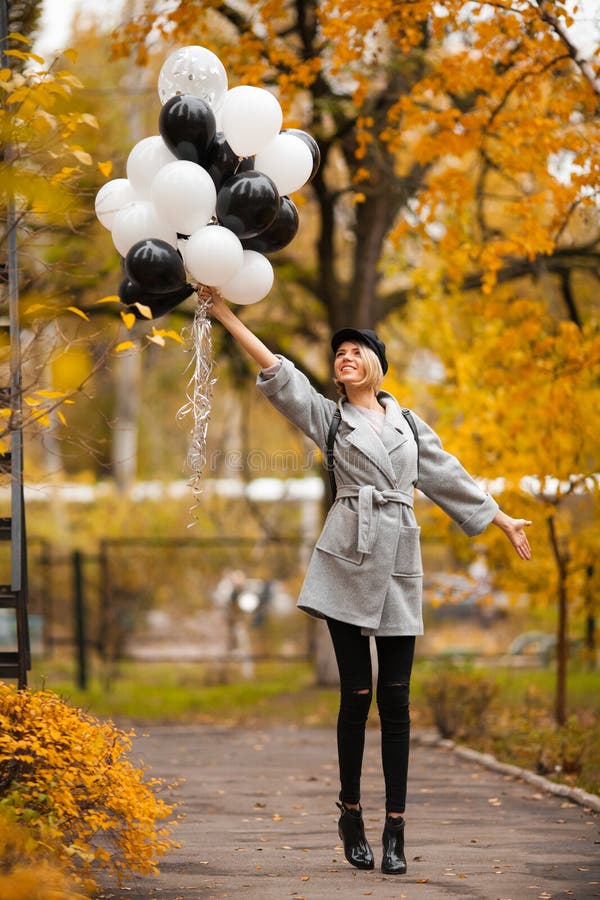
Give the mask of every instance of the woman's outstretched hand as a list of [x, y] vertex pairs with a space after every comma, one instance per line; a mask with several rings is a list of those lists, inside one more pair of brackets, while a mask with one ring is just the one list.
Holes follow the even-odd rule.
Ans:
[[210, 302], [208, 310], [213, 318], [217, 319], [218, 322], [222, 322], [231, 311], [221, 296], [216, 288], [206, 288], [204, 289], [210, 291]]
[[528, 527], [533, 523], [529, 520], [512, 518], [500, 510], [496, 515], [493, 521], [506, 535], [520, 557], [525, 560], [531, 560], [531, 550], [527, 536], [524, 529]]

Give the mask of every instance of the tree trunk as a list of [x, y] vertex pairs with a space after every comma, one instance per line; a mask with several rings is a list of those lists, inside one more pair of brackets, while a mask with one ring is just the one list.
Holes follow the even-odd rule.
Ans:
[[112, 469], [118, 492], [124, 494], [132, 487], [137, 475], [138, 421], [141, 375], [141, 355], [138, 349], [121, 353], [116, 361], [116, 382], [115, 421], [113, 430], [112, 453]]
[[556, 531], [554, 515], [553, 513], [548, 520], [551, 545], [557, 569], [558, 580], [557, 591], [558, 606], [557, 629], [555, 709], [555, 723], [560, 726], [566, 723], [566, 710], [567, 706], [566, 697], [568, 666], [568, 602], [567, 575], [568, 553], [561, 553]]

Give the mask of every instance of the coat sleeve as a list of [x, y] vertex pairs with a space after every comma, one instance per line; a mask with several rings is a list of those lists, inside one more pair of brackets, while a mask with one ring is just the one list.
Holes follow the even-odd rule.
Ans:
[[493, 497], [482, 490], [456, 457], [445, 451], [439, 437], [426, 423], [413, 413], [419, 436], [419, 473], [416, 486], [420, 490], [451, 517], [467, 535], [472, 536], [482, 533], [492, 521], [500, 507]]
[[273, 405], [279, 411], [310, 438], [324, 452], [331, 420], [336, 407], [335, 402], [324, 397], [315, 390], [306, 376], [297, 369], [292, 362], [284, 357], [280, 357], [281, 365], [274, 374], [260, 372], [257, 378], [257, 385], [260, 391]]

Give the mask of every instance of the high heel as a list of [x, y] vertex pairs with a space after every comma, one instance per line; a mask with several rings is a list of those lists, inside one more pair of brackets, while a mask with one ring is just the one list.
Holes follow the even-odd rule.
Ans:
[[339, 838], [343, 841], [345, 857], [350, 864], [360, 869], [374, 869], [374, 856], [365, 834], [361, 808], [356, 809], [350, 808], [341, 803], [336, 802], [336, 806], [340, 809], [341, 813], [338, 823]]
[[407, 865], [404, 850], [404, 832], [405, 822], [402, 817], [393, 817], [387, 816], [382, 837], [383, 849], [383, 855], [381, 867], [381, 871], [385, 874], [405, 874], [407, 870]]

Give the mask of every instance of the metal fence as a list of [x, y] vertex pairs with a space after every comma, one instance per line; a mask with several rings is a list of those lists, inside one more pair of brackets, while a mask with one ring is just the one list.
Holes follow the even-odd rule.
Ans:
[[307, 658], [311, 652], [311, 630], [308, 622], [299, 627], [293, 607], [305, 566], [308, 547], [296, 538], [247, 539], [214, 537], [201, 539], [137, 538], [101, 541], [94, 553], [75, 550], [66, 552], [46, 541], [30, 541], [30, 612], [34, 654], [48, 658], [71, 655], [77, 662], [77, 682], [84, 687], [95, 659], [105, 666], [125, 660], [182, 662], [186, 661], [221, 662], [235, 659], [246, 665], [263, 659], [292, 660]]

